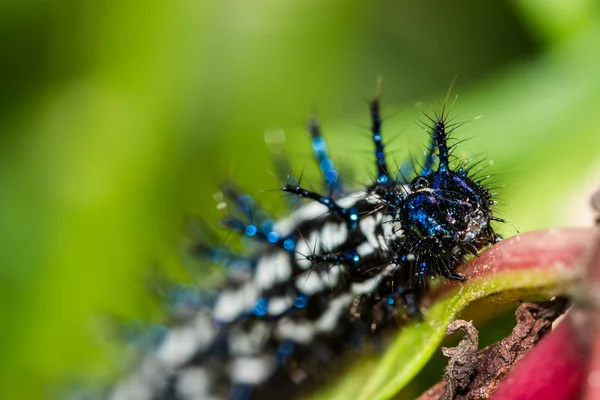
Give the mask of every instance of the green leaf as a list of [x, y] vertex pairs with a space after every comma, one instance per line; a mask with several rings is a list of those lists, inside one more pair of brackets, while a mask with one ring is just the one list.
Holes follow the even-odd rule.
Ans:
[[575, 281], [575, 274], [565, 274], [564, 270], [541, 269], [511, 271], [472, 280], [451, 296], [439, 301], [427, 311], [423, 322], [416, 321], [405, 327], [388, 349], [383, 357], [376, 361], [373, 357], [357, 362], [355, 367], [345, 375], [343, 379], [331, 389], [318, 393], [314, 399], [340, 399], [381, 400], [393, 398], [416, 376], [438, 348], [445, 336], [446, 325], [458, 318], [469, 305], [479, 300], [493, 297], [493, 301], [505, 304], [518, 300], [527, 300], [540, 299], [567, 293]]

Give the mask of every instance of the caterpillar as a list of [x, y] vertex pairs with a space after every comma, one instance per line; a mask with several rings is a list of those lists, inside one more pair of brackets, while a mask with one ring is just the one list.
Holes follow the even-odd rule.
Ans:
[[285, 218], [274, 220], [252, 198], [228, 183], [222, 190], [223, 201], [236, 206], [222, 222], [225, 227], [257, 243], [248, 254], [239, 254], [218, 244], [200, 243], [196, 249], [203, 257], [221, 262], [227, 267], [228, 281], [214, 296], [207, 296], [182, 323], [169, 329], [151, 355], [147, 355], [131, 376], [116, 386], [109, 397], [114, 400], [201, 399], [229, 399], [233, 400], [290, 398], [297, 388], [312, 380], [345, 351], [365, 339], [375, 337], [396, 327], [399, 310], [410, 316], [421, 318], [420, 303], [428, 289], [428, 278], [440, 276], [457, 282], [466, 279], [455, 270], [470, 256], [501, 239], [492, 226], [493, 221], [504, 221], [494, 216], [492, 195], [485, 184], [486, 177], [477, 177], [473, 170], [475, 163], [458, 159], [452, 154], [457, 144], [449, 144], [450, 134], [461, 125], [450, 121], [446, 108], [428, 119], [429, 145], [420, 166], [392, 171], [386, 157], [380, 110], [380, 96], [376, 95], [369, 103], [372, 142], [374, 146], [374, 179], [368, 186], [356, 191], [347, 191], [334, 165], [316, 119], [310, 119], [308, 126], [314, 157], [322, 173], [325, 194], [306, 189], [301, 182], [286, 182], [281, 189], [289, 196], [308, 200]]

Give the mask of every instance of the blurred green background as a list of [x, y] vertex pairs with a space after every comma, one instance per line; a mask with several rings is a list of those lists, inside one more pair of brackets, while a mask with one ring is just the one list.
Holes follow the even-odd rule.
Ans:
[[415, 124], [420, 115], [414, 103], [427, 112], [438, 109], [453, 78], [459, 76], [452, 93], [461, 95], [452, 110], [458, 120], [469, 121], [456, 135], [475, 138], [460, 146], [466, 155], [486, 155], [491, 172], [499, 172], [501, 212], [519, 231], [591, 222], [586, 214], [589, 194], [600, 179], [600, 129], [597, 117], [600, 106], [600, 3], [594, 0], [432, 1], [307, 1], [246, 0], [94, 1], [6, 0], [0, 3], [0, 35], [3, 54], [0, 63], [0, 221], [0, 399], [53, 398], [76, 377], [105, 374], [118, 369], [118, 362], [96, 320], [105, 316], [154, 320], [160, 316], [144, 281], [149, 267], [182, 276], [179, 265], [184, 215], [202, 215], [212, 221], [217, 217], [212, 197], [220, 180], [231, 177], [275, 209], [282, 202], [280, 193], [265, 191], [279, 187], [272, 175], [264, 132], [283, 128], [296, 171], [306, 166], [307, 182], [319, 183], [302, 125], [312, 108], [318, 110], [334, 157], [354, 179], [365, 181], [371, 164], [366, 101], [374, 92], [376, 76], [384, 77], [384, 128], [391, 157], [400, 162], [411, 152], [419, 155], [427, 135]]

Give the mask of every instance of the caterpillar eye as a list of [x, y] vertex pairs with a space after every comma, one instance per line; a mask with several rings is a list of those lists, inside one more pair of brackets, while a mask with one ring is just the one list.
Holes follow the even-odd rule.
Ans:
[[428, 179], [426, 177], [420, 176], [411, 181], [410, 188], [412, 192], [416, 192], [423, 189], [430, 187], [430, 183]]

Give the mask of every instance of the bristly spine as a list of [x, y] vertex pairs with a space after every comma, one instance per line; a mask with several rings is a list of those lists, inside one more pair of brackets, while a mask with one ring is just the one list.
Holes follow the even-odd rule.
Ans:
[[[291, 212], [286, 218], [275, 220], [257, 206], [252, 198], [228, 184], [223, 187], [223, 197], [235, 205], [233, 213], [222, 221], [225, 227], [257, 242], [249, 254], [241, 255], [228, 249], [203, 243], [195, 247], [198, 254], [228, 265], [243, 262], [245, 274], [231, 275], [229, 282], [212, 301], [203, 303], [184, 322], [170, 329], [151, 357], [146, 357], [136, 373], [113, 391], [112, 399], [210, 399], [289, 398], [299, 384], [318, 380], [319, 372], [355, 342], [395, 327], [402, 308], [411, 316], [421, 316], [420, 303], [427, 290], [428, 278], [438, 276], [460, 281], [465, 280], [456, 270], [467, 258], [500, 239], [491, 226], [491, 221], [502, 221], [493, 215], [491, 195], [480, 179], [472, 175], [470, 165], [451, 161], [456, 144], [448, 144], [449, 135], [459, 126], [449, 121], [446, 107], [438, 114], [428, 118], [429, 145], [421, 166], [410, 171], [391, 171], [385, 158], [379, 91], [369, 103], [375, 163], [374, 181], [359, 191], [347, 191], [340, 180], [316, 118], [310, 119], [307, 128], [311, 138], [314, 157], [322, 173], [325, 194], [309, 190], [293, 179], [281, 187], [286, 194], [311, 201]], [[289, 163], [278, 156], [279, 169], [289, 170]]]

